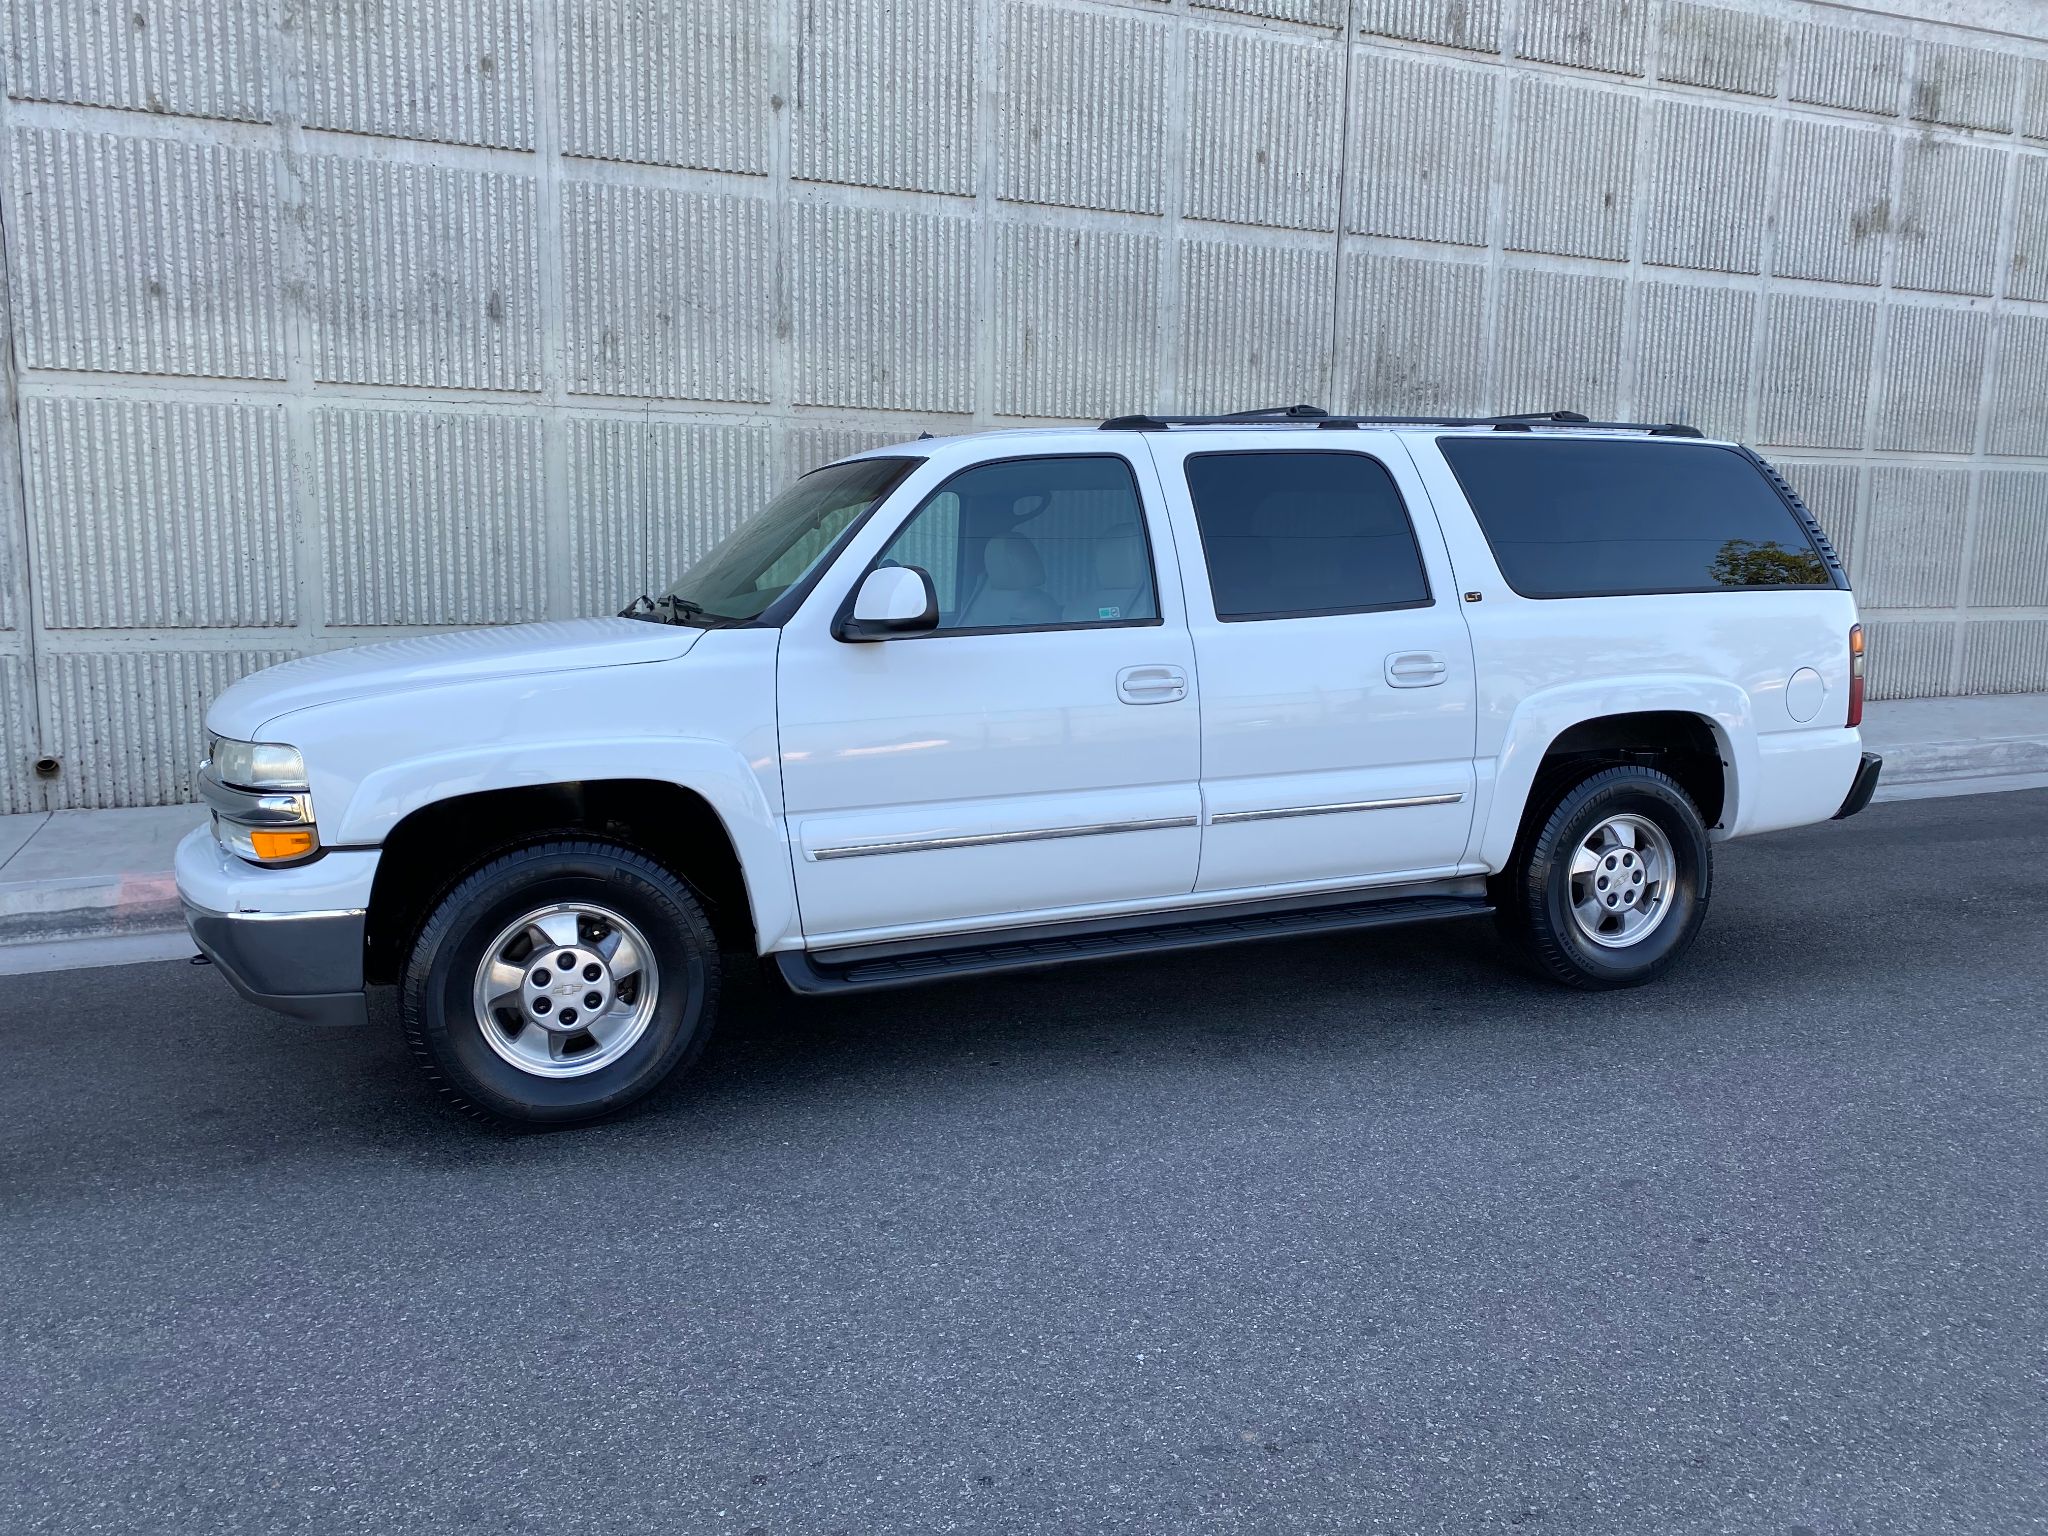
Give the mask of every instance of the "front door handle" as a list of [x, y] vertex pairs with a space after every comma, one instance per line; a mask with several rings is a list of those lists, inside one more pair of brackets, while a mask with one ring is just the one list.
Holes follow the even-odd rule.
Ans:
[[1384, 670], [1385, 679], [1390, 686], [1400, 688], [1416, 688], [1440, 685], [1448, 677], [1448, 664], [1441, 654], [1428, 651], [1413, 651], [1391, 654], [1385, 659]]
[[1188, 690], [1187, 676], [1183, 668], [1167, 665], [1150, 665], [1125, 668], [1116, 675], [1118, 697], [1127, 704], [1139, 705], [1175, 702], [1185, 698]]

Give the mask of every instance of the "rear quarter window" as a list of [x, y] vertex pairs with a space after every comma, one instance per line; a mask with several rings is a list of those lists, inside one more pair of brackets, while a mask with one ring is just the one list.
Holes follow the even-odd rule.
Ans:
[[1710, 444], [1496, 436], [1438, 438], [1438, 445], [1457, 478], [1509, 585], [1520, 595], [1541, 598], [1680, 593], [1736, 589], [1831, 588], [1837, 583], [1806, 528], [1755, 462], [1738, 449]]

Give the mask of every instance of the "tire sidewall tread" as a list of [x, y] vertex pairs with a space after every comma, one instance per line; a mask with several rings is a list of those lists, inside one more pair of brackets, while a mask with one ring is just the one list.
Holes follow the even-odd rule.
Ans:
[[[592, 838], [556, 838], [500, 853], [454, 884], [439, 901], [413, 943], [400, 983], [401, 1025], [408, 1048], [442, 1096], [473, 1117], [536, 1128], [577, 1124], [610, 1115], [641, 1098], [696, 1059], [711, 1032], [721, 981], [719, 948], [701, 903], [684, 880], [637, 849]], [[551, 1080], [523, 1073], [495, 1055], [482, 1038], [470, 999], [481, 949], [520, 910], [580, 896], [613, 907], [642, 930], [660, 968], [656, 1012], [645, 1035], [621, 1059], [587, 1076]]]
[[[1627, 764], [1605, 768], [1551, 788], [1556, 798], [1544, 820], [1524, 831], [1501, 894], [1502, 928], [1540, 972], [1566, 985], [1589, 991], [1638, 986], [1656, 980], [1688, 950], [1706, 916], [1711, 890], [1712, 847], [1699, 812], [1682, 787], [1667, 774], [1645, 765]], [[1598, 822], [1623, 811], [1655, 820], [1671, 842], [1677, 866], [1671, 899], [1679, 904], [1639, 946], [1607, 951], [1582, 938], [1571, 916], [1567, 897], [1570, 855]]]

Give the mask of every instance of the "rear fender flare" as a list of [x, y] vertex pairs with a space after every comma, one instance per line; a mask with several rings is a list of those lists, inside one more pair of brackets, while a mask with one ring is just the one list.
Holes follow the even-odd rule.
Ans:
[[1701, 675], [1666, 675], [1577, 682], [1534, 693], [1520, 703], [1510, 720], [1493, 772], [1492, 790], [1483, 815], [1476, 820], [1469, 858], [1495, 872], [1508, 867], [1536, 778], [1550, 746], [1571, 727], [1607, 716], [1652, 712], [1676, 712], [1699, 716], [1711, 725], [1724, 763], [1726, 788], [1721, 825], [1731, 833], [1740, 830], [1743, 784], [1756, 782], [1758, 751], [1754, 710], [1744, 689], [1724, 679]]

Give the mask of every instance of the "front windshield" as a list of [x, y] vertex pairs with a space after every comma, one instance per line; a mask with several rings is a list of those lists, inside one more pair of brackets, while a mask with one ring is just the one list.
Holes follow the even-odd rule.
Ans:
[[786, 591], [804, 580], [848, 528], [891, 489], [917, 461], [906, 458], [859, 459], [807, 473], [686, 571], [656, 602], [656, 607], [679, 617], [742, 621], [756, 618]]

